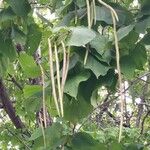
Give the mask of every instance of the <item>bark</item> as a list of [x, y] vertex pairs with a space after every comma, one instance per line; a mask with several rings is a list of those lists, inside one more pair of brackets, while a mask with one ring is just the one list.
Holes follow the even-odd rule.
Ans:
[[17, 116], [15, 109], [13, 106], [13, 105], [9, 97], [6, 89], [1, 78], [0, 79], [0, 98], [3, 108], [6, 112], [16, 128], [23, 128], [24, 126], [19, 116]]

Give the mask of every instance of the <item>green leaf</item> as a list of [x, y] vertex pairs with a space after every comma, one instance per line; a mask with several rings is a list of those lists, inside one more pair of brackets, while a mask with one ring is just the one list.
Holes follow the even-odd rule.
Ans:
[[121, 67], [121, 71], [126, 77], [130, 79], [133, 78], [135, 69], [136, 69], [136, 66], [133, 60], [130, 56], [123, 56], [121, 59], [120, 63]]
[[123, 150], [123, 147], [120, 143], [114, 142], [112, 144], [111, 142], [110, 149], [113, 150]]
[[86, 81], [90, 76], [90, 73], [88, 71], [84, 71], [78, 74], [72, 75], [68, 77], [66, 82], [64, 92], [75, 98], [77, 97], [78, 89], [78, 85], [79, 87], [80, 82]]
[[41, 150], [56, 150], [58, 147], [66, 142], [66, 138], [67, 137], [63, 136], [63, 134], [64, 128], [63, 130], [63, 125], [57, 122], [53, 122], [53, 124], [52, 125], [47, 127], [44, 131], [46, 143], [46, 148], [44, 148], [43, 138], [43, 134], [41, 134], [41, 131], [40, 132], [40, 134], [38, 130], [41, 130], [40, 128], [39, 128], [35, 130], [33, 135], [31, 135], [30, 141], [33, 140], [34, 140], [34, 142], [32, 146], [32, 149]]
[[150, 4], [149, 0], [143, 0], [141, 4], [141, 13], [145, 15], [149, 15], [150, 14], [150, 10], [149, 7], [150, 9]]
[[26, 40], [26, 36], [24, 32], [20, 30], [19, 29], [17, 26], [13, 26], [12, 28], [11, 37], [16, 44], [20, 43], [21, 45], [25, 45]]
[[141, 33], [143, 33], [144, 34], [147, 28], [150, 28], [150, 17], [146, 17], [145, 19], [141, 19], [143, 20], [138, 22], [137, 23], [135, 27], [136, 32]]
[[80, 27], [80, 26], [78, 27], [73, 27], [69, 29], [72, 31], [72, 32], [71, 36], [68, 42], [68, 45], [71, 46], [82, 46], [88, 43], [95, 38], [96, 35], [94, 31], [89, 29], [85, 27]]
[[16, 52], [16, 51], [13, 44], [11, 39], [6, 37], [1, 33], [0, 34], [0, 53], [6, 57], [7, 57], [11, 60], [9, 61], [14, 61], [15, 60], [17, 55]]
[[86, 101], [81, 94], [78, 94], [78, 95], [77, 99], [73, 98], [74, 97], [65, 96], [64, 99], [64, 118], [67, 120], [73, 122], [71, 123], [76, 123], [81, 119], [85, 117], [91, 112], [92, 108], [92, 106], [87, 102]]
[[105, 7], [96, 6], [96, 12], [97, 16], [96, 14], [96, 20], [100, 21], [104, 21], [109, 24], [112, 24], [112, 17], [110, 11], [110, 10]]
[[34, 120], [35, 118], [34, 119], [35, 115], [36, 111], [37, 113], [37, 110], [38, 112], [41, 107], [41, 99], [43, 98], [38, 98], [34, 96], [35, 97], [29, 97], [25, 99], [24, 98], [23, 105], [23, 106], [25, 110], [26, 113], [27, 111], [27, 114], [30, 118], [32, 116]]
[[8, 8], [4, 9], [1, 11], [0, 12], [0, 22], [4, 22], [7, 21], [12, 20], [16, 17], [15, 14], [9, 6]]
[[129, 33], [129, 34], [120, 41], [119, 42], [120, 54], [121, 56], [128, 55], [129, 55], [130, 50], [134, 49], [139, 38], [139, 34], [133, 30]]
[[102, 55], [105, 51], [106, 50], [108, 49], [108, 42], [109, 42], [107, 37], [102, 35], [97, 35], [90, 43], [91, 47], [96, 49], [99, 54]]
[[84, 132], [80, 132], [76, 134], [75, 134], [72, 140], [72, 141], [71, 145], [73, 150], [106, 150], [105, 144], [97, 143], [99, 142], [94, 139], [88, 134]]
[[111, 68], [108, 66], [104, 65], [99, 61], [93, 57], [94, 56], [89, 55], [86, 63], [85, 68], [90, 69], [92, 71], [94, 71], [92, 72], [96, 75], [97, 79], [101, 74], [102, 76], [106, 75], [107, 71]]
[[131, 58], [134, 62], [136, 66], [136, 69], [140, 69], [138, 70], [143, 69], [145, 62], [146, 64], [147, 59], [147, 55], [146, 50], [144, 46], [145, 45], [139, 44], [137, 44], [137, 45], [133, 51], [131, 53]]
[[12, 9], [16, 14], [17, 15], [22, 17], [26, 17], [30, 11], [31, 9], [30, 5], [28, 1], [29, 0], [7, 0], [9, 4]]
[[135, 25], [131, 25], [121, 28], [119, 28], [118, 32], [117, 30], [118, 41], [119, 41], [125, 37], [133, 30], [134, 26]]
[[[132, 20], [132, 13], [131, 13], [123, 7], [119, 6], [121, 5], [116, 4], [112, 4], [112, 6], [118, 15], [119, 21], [118, 23], [117, 21], [117, 25], [129, 24]], [[111, 13], [109, 9], [103, 6], [102, 7], [98, 6], [96, 6], [96, 20], [101, 21], [103, 21], [107, 23], [108, 24], [113, 24], [112, 21], [112, 17]]]
[[58, 27], [61, 26], [68, 26], [70, 22], [73, 18], [74, 17], [74, 13], [70, 12], [68, 14], [64, 16], [62, 20], [58, 23]]
[[40, 95], [42, 91], [42, 87], [39, 85], [25, 85], [24, 89], [23, 90], [25, 98], [28, 98], [36, 95], [40, 93]]
[[31, 55], [33, 55], [38, 48], [42, 37], [42, 34], [39, 27], [37, 26], [39, 25], [34, 24], [30, 24], [28, 27], [27, 42], [26, 40], [27, 53]]
[[86, 5], [86, 1], [80, 0], [76, 0], [76, 4], [77, 4], [79, 8], [80, 6], [80, 8], [85, 6]]
[[0, 53], [0, 77], [4, 76], [8, 68], [10, 61], [9, 63], [9, 58], [4, 56]]
[[37, 128], [32, 134], [30, 138], [27, 140], [31, 141], [36, 139], [40, 137], [41, 135], [42, 137], [42, 129], [41, 128]]
[[148, 32], [142, 39], [140, 42], [144, 43], [146, 45], [150, 45], [150, 32]]
[[126, 144], [127, 146], [126, 145], [126, 150], [143, 150], [144, 148], [144, 146], [140, 144]]
[[98, 94], [98, 89], [95, 89], [92, 94], [91, 101], [91, 103], [93, 107], [97, 107], [101, 101], [100, 96]]
[[24, 72], [26, 76], [30, 78], [30, 77], [33, 78], [39, 77], [41, 74], [41, 72], [39, 66], [37, 66], [32, 56], [30, 56], [25, 53], [21, 53], [19, 59], [19, 61]]
[[61, 144], [62, 144], [61, 141], [62, 143], [63, 129], [64, 131], [62, 124], [55, 122], [57, 123], [53, 123], [51, 127], [50, 125], [47, 129], [46, 127], [45, 133], [47, 142], [50, 148], [55, 149]]

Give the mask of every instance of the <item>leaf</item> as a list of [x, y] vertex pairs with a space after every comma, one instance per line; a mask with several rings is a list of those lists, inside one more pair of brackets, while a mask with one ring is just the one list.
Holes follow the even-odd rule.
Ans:
[[61, 141], [62, 143], [63, 129], [64, 131], [62, 124], [55, 122], [57, 123], [53, 123], [51, 127], [50, 125], [47, 129], [46, 127], [45, 133], [46, 139], [48, 144], [50, 148], [55, 149], [59, 146], [60, 146], [61, 143], [62, 145]]
[[6, 57], [7, 57], [11, 60], [9, 61], [13, 61], [16, 59], [16, 55], [17, 57], [16, 51], [13, 44], [11, 39], [7, 37], [5, 37], [1, 32], [0, 34], [0, 53]]
[[79, 122], [79, 120], [85, 117], [91, 112], [92, 108], [92, 106], [87, 102], [86, 101], [81, 94], [79, 95], [78, 95], [77, 99], [65, 95], [64, 100], [64, 118], [68, 121], [73, 122], [71, 123], [75, 123]]
[[92, 94], [93, 90], [95, 89], [95, 85], [98, 84], [97, 80], [94, 74], [92, 74], [88, 80], [81, 83], [80, 84], [78, 88], [78, 94], [76, 99], [67, 95], [65, 95], [64, 100], [64, 113], [65, 119], [71, 121], [72, 123], [76, 123], [80, 121], [82, 119], [86, 117], [87, 117], [92, 110], [91, 99], [90, 101]]
[[71, 145], [73, 150], [86, 150], [84, 149], [89, 150], [106, 150], [105, 144], [97, 143], [99, 142], [94, 139], [88, 134], [84, 132], [80, 132], [76, 134], [75, 134], [71, 142], [72, 142]]
[[150, 28], [150, 17], [146, 17], [145, 19], [141, 19], [143, 20], [138, 22], [137, 23], [135, 27], [136, 32], [141, 33], [143, 33], [144, 34], [147, 28]]
[[80, 82], [86, 81], [90, 76], [90, 73], [86, 71], [82, 72], [78, 74], [72, 75], [69, 77], [67, 79], [65, 86], [64, 92], [75, 98], [77, 97], [78, 89], [78, 85], [79, 87]]
[[70, 39], [69, 38], [68, 45], [71, 46], [82, 46], [88, 43], [95, 38], [96, 35], [94, 31], [89, 29], [85, 27], [77, 26], [79, 27], [73, 27], [69, 29], [73, 32], [72, 33]]
[[100, 96], [98, 94], [98, 89], [95, 89], [92, 94], [91, 100], [91, 104], [93, 107], [97, 107], [98, 105], [101, 101]]
[[118, 32], [117, 30], [118, 41], [119, 41], [125, 37], [133, 30], [134, 26], [135, 25], [131, 25], [121, 28], [119, 28]]
[[0, 22], [4, 22], [7, 21], [12, 20], [17, 16], [15, 14], [9, 6], [8, 8], [4, 9], [1, 11], [0, 12]]
[[25, 53], [21, 53], [19, 59], [19, 61], [24, 72], [26, 76], [30, 78], [30, 77], [33, 78], [39, 77], [41, 74], [41, 72], [39, 66], [37, 66], [32, 56], [30, 56]]
[[120, 64], [121, 68], [121, 72], [129, 79], [133, 78], [135, 69], [136, 69], [136, 66], [133, 60], [130, 56], [123, 56], [121, 59]]
[[111, 142], [110, 149], [113, 150], [123, 150], [123, 147], [120, 143], [114, 142], [112, 144]]
[[30, 5], [28, 1], [29, 0], [7, 0], [9, 4], [12, 9], [16, 14], [17, 15], [22, 17], [26, 17], [30, 11], [31, 9]]
[[41, 128], [37, 128], [32, 134], [30, 138], [27, 140], [31, 141], [36, 139], [40, 137], [41, 135], [42, 137], [42, 129]]
[[80, 8], [85, 6], [86, 4], [86, 2], [82, 0], [76, 0], [76, 3], [79, 8], [80, 6]]
[[75, 65], [79, 62], [79, 58], [78, 54], [74, 53], [76, 54], [73, 54], [73, 56], [71, 56], [69, 64], [69, 70], [75, 67]]
[[28, 54], [33, 55], [38, 48], [42, 37], [42, 34], [39, 27], [37, 26], [39, 25], [34, 24], [30, 24], [28, 27], [27, 39], [26, 43], [27, 51]]
[[149, 10], [150, 6], [149, 0], [143, 0], [141, 4], [141, 13], [145, 15], [149, 15], [150, 13], [150, 8]]
[[42, 87], [39, 85], [25, 85], [24, 89], [23, 90], [25, 98], [28, 98], [36, 95], [40, 93], [40, 95], [42, 91]]
[[147, 55], [146, 50], [144, 46], [145, 45], [139, 44], [137, 44], [137, 45], [133, 51], [131, 53], [131, 60], [132, 58], [136, 66], [136, 69], [140, 69], [138, 70], [143, 69], [143, 67], [147, 60]]
[[[132, 18], [132, 13], [127, 10], [123, 7], [119, 6], [121, 5], [116, 4], [112, 4], [112, 6], [118, 15], [119, 21], [118, 23], [117, 21], [117, 25], [129, 24], [132, 20], [133, 16]], [[113, 24], [112, 22], [112, 18], [111, 13], [109, 9], [103, 6], [102, 7], [98, 6], [96, 6], [96, 20], [101, 21], [103, 21], [107, 23], [108, 24]]]
[[140, 144], [125, 144], [127, 145], [125, 150], [143, 150], [144, 148], [144, 146]]
[[96, 20], [100, 21], [104, 21], [109, 24], [112, 24], [112, 17], [110, 11], [110, 10], [105, 7], [96, 6], [96, 12], [97, 16], [96, 14]]
[[146, 45], [150, 45], [150, 32], [148, 32], [142, 39], [140, 42], [144, 43]]
[[17, 26], [13, 26], [12, 28], [11, 37], [12, 38], [14, 42], [18, 44], [19, 42], [21, 45], [25, 45], [26, 40], [26, 36], [23, 31], [20, 30]]
[[74, 13], [70, 12], [64, 16], [62, 20], [58, 23], [58, 26], [68, 26], [70, 22], [70, 20], [72, 20], [74, 16]]
[[30, 118], [32, 115], [32, 119], [35, 119], [35, 112], [36, 114], [37, 110], [38, 112], [41, 107], [41, 98], [33, 97], [29, 97], [25, 99], [24, 98], [23, 104], [23, 108], [26, 110], [24, 111], [28, 113], [27, 114]]
[[127, 36], [122, 39], [119, 43], [120, 52], [121, 56], [126, 55], [128, 55], [130, 51], [130, 50], [134, 49], [139, 38], [139, 34], [133, 30], [127, 35]]
[[99, 61], [93, 57], [94, 56], [89, 55], [86, 63], [85, 68], [90, 69], [92, 71], [94, 71], [92, 72], [96, 75], [97, 79], [101, 74], [102, 76], [106, 75], [107, 71], [111, 68], [108, 66], [104, 65]]
[[108, 49], [108, 41], [109, 43], [108, 38], [104, 37], [106, 36], [101, 35], [97, 35], [90, 43], [91, 47], [96, 49], [99, 54], [102, 55], [105, 51], [106, 50]]
[[4, 56], [0, 53], [0, 77], [4, 76], [8, 68], [10, 61], [9, 63], [9, 58]]

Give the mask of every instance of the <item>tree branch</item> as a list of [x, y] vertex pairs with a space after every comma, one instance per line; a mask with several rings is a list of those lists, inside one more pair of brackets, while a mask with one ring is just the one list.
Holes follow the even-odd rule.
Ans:
[[2, 103], [2, 105], [4, 109], [15, 126], [17, 128], [23, 128], [24, 126], [20, 118], [16, 114], [15, 108], [14, 108], [12, 103], [8, 96], [8, 94], [2, 80], [2, 78], [0, 78], [0, 99]]
[[141, 132], [139, 133], [143, 134], [144, 128], [144, 124], [146, 119], [150, 113], [150, 109], [149, 112], [148, 110], [142, 121], [141, 126]]

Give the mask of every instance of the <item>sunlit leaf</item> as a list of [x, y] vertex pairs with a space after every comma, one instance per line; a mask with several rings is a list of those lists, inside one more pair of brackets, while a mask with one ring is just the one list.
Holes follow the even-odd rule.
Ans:
[[25, 53], [21, 53], [19, 59], [19, 61], [24, 72], [27, 77], [35, 78], [40, 76], [41, 74], [41, 72], [39, 66], [37, 66], [32, 56], [30, 56]]
[[73, 27], [75, 28], [70, 28], [70, 29], [72, 32], [71, 36], [68, 42], [68, 45], [73, 46], [82, 46], [88, 43], [95, 38], [96, 35], [94, 31], [89, 29], [85, 27]]

